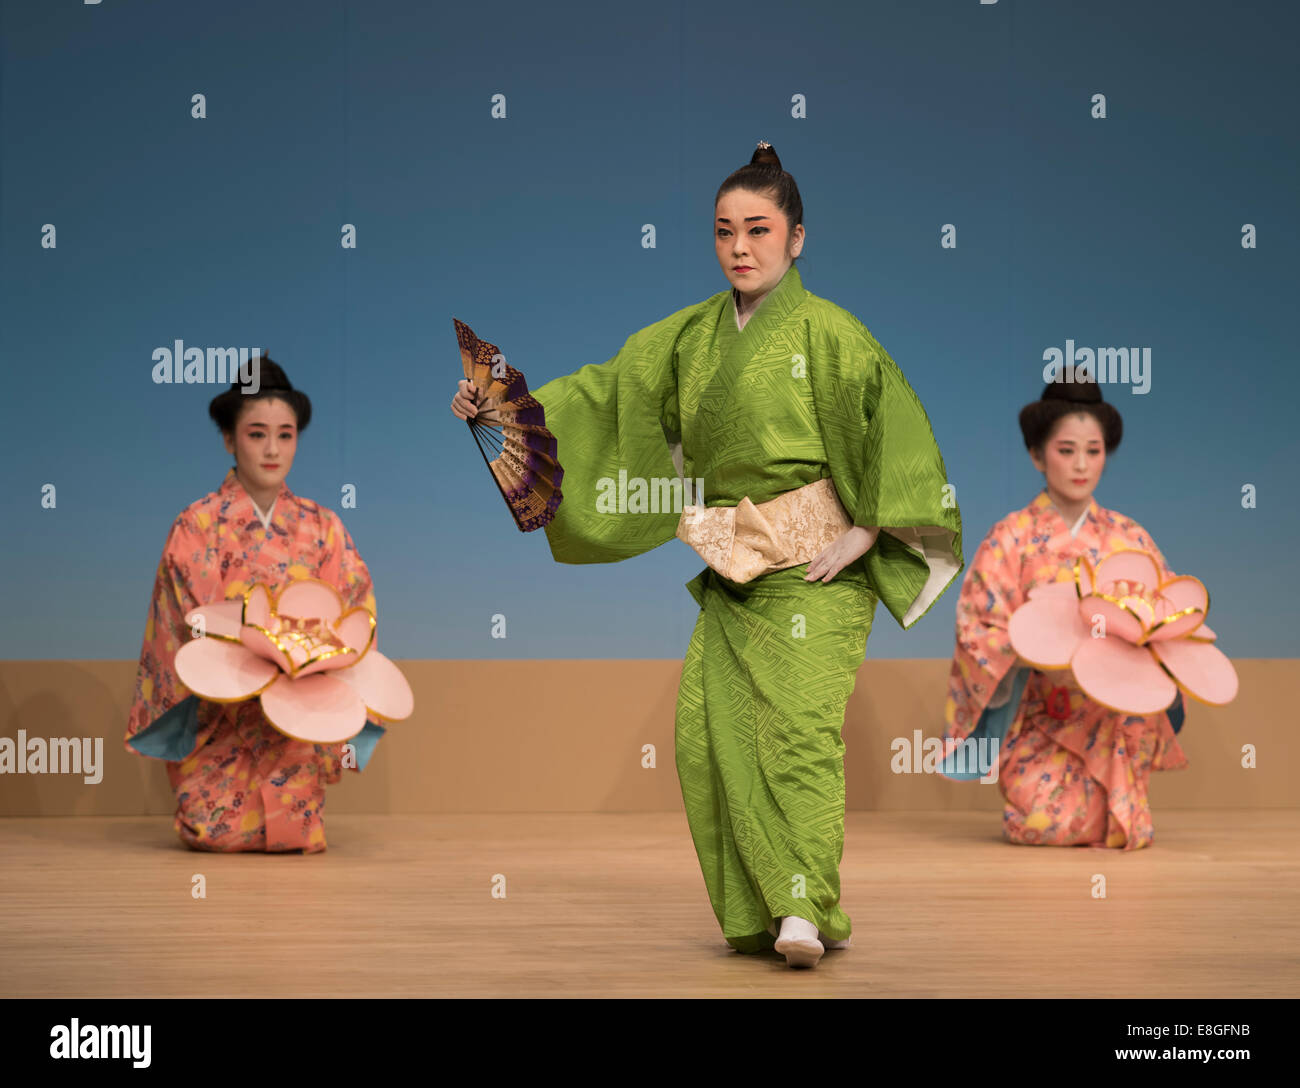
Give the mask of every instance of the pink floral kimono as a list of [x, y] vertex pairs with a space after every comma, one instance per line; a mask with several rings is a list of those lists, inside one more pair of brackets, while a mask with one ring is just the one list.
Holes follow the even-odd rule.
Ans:
[[[1167, 711], [1136, 717], [1110, 710], [1083, 695], [1067, 670], [1042, 671], [1021, 666], [1008, 638], [1008, 619], [1037, 585], [1073, 578], [1073, 560], [1086, 554], [1095, 565], [1105, 555], [1124, 546], [1152, 551], [1166, 578], [1173, 574], [1148, 534], [1134, 520], [1099, 506], [1094, 499], [1075, 525], [1067, 525], [1044, 489], [1030, 505], [998, 522], [982, 542], [964, 580], [957, 608], [956, 644], [945, 711], [945, 750], [969, 738], [998, 741], [997, 779], [1004, 798], [1003, 835], [1011, 843], [1139, 849], [1154, 841], [1147, 787], [1151, 771], [1185, 768], [1188, 762], [1175, 736], [1184, 719], [1181, 695]], [[947, 778], [972, 779], [980, 772], [954, 773], [951, 754], [940, 768]]]
[[196, 849], [218, 851], [323, 851], [326, 847], [322, 816], [325, 786], [340, 781], [343, 765], [362, 770], [384, 729], [370, 722], [349, 743], [352, 751], [345, 760], [344, 744], [323, 745], [293, 740], [270, 725], [255, 698], [227, 704], [198, 699], [180, 684], [173, 669], [176, 652], [193, 636], [184, 616], [196, 606], [239, 596], [256, 581], [275, 591], [291, 580], [313, 577], [334, 585], [350, 606], [361, 605], [375, 612], [370, 574], [336, 512], [292, 493], [284, 484], [267, 514], [262, 514], [230, 469], [219, 490], [188, 506], [173, 523], [159, 566], [144, 637], [126, 739], [127, 749], [165, 760], [177, 803], [174, 826], [183, 842]]

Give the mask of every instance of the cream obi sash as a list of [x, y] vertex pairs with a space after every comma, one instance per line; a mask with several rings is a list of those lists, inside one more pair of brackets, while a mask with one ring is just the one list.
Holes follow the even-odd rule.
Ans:
[[808, 562], [851, 527], [853, 522], [839, 499], [831, 478], [823, 478], [756, 505], [746, 496], [734, 507], [685, 506], [675, 534], [692, 547], [714, 570], [735, 583], [745, 583], [761, 575]]

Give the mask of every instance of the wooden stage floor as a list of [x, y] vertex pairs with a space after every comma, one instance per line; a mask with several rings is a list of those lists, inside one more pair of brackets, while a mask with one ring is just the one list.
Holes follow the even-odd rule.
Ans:
[[[854, 948], [829, 952], [815, 970], [790, 970], [775, 952], [746, 957], [726, 947], [710, 908], [683, 813], [326, 816], [329, 850], [318, 855], [200, 854], [183, 848], [166, 818], [13, 818], [0, 821], [0, 997], [370, 996], [499, 997], [1296, 997], [1300, 986], [1300, 810], [1157, 811], [1155, 845], [1138, 852], [1012, 846], [1000, 841], [998, 813], [849, 812], [840, 901], [854, 922]], [[206, 879], [206, 899], [190, 895], [195, 873]], [[1106, 898], [1092, 895], [1096, 875], [1106, 878]], [[506, 897], [491, 894], [498, 873], [506, 880]]]

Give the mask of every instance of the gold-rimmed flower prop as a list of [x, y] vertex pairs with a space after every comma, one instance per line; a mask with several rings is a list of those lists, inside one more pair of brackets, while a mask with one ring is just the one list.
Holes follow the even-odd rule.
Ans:
[[175, 661], [176, 674], [183, 684], [201, 698], [219, 702], [237, 702], [257, 697], [270, 724], [293, 739], [319, 743], [337, 743], [360, 733], [368, 717], [390, 720], [405, 720], [413, 711], [413, 696], [403, 673], [376, 648], [376, 618], [361, 606], [345, 610], [343, 597], [330, 584], [311, 578], [291, 582], [274, 595], [265, 584], [255, 583], [240, 597], [198, 607], [186, 615], [187, 622], [202, 629], [202, 634], [179, 649]]
[[1085, 555], [1074, 562], [1073, 580], [1037, 586], [1011, 617], [1007, 628], [1011, 643], [1020, 657], [1041, 669], [1070, 669], [1078, 686], [1093, 700], [1113, 710], [1135, 715], [1154, 714], [1170, 706], [1180, 689], [1198, 701], [1223, 706], [1237, 696], [1238, 679], [1230, 660], [1212, 643], [1217, 638], [1205, 623], [1210, 601], [1204, 584], [1190, 575], [1163, 577], [1157, 559], [1146, 550], [1125, 548], [1109, 553], [1094, 568]]

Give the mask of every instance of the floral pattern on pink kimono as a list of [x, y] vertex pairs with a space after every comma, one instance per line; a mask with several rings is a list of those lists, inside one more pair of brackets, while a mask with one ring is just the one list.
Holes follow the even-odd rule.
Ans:
[[[1131, 850], [1148, 846], [1154, 838], [1148, 795], [1150, 771], [1186, 768], [1188, 761], [1176, 738], [1167, 711], [1141, 717], [1112, 711], [1092, 701], [1076, 687], [1068, 670], [1030, 670], [1019, 707], [999, 751], [998, 780], [1004, 798], [1003, 837], [1013, 843], [1043, 845], [1083, 845]], [[1005, 699], [1018, 657], [1008, 638], [1008, 619], [1037, 585], [1072, 579], [1074, 559], [1086, 554], [1094, 565], [1107, 553], [1126, 546], [1151, 551], [1166, 578], [1174, 574], [1148, 534], [1135, 520], [1091, 502], [1075, 537], [1044, 489], [1029, 506], [998, 521], [982, 542], [964, 580], [957, 607], [956, 644], [945, 711], [945, 741], [962, 741], [974, 731], [987, 707]]]
[[[255, 582], [265, 582], [273, 593], [292, 580], [313, 576], [336, 587], [349, 606], [362, 605], [375, 612], [371, 578], [338, 514], [281, 486], [266, 529], [232, 467], [219, 489], [187, 507], [173, 523], [157, 572], [126, 735], [128, 749], [137, 751], [131, 740], [191, 696], [173, 671], [176, 653], [192, 636], [184, 615], [198, 605], [239, 596]], [[326, 847], [323, 819], [325, 785], [339, 782], [344, 762], [343, 746], [296, 741], [275, 729], [266, 719], [256, 698], [228, 704], [197, 699], [197, 738], [189, 756], [165, 764], [177, 801], [174, 827], [183, 842], [195, 849], [217, 851], [323, 851]], [[348, 761], [358, 771], [364, 762]]]

